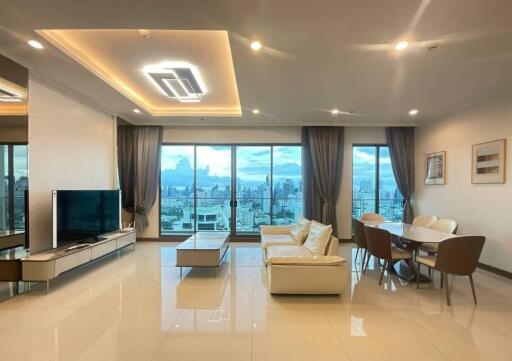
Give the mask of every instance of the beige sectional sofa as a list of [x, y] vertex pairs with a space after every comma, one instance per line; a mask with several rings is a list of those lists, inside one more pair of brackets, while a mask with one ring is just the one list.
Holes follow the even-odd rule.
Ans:
[[338, 255], [339, 241], [331, 235], [332, 231], [331, 227], [301, 218], [296, 225], [286, 226], [261, 226], [261, 237], [263, 258], [268, 270], [270, 293], [275, 294], [341, 294], [347, 287], [349, 274], [345, 260]]

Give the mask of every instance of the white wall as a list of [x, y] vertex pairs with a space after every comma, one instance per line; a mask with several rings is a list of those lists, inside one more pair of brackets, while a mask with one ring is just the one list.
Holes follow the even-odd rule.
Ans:
[[[170, 143], [211, 143], [215, 144], [228, 143], [301, 143], [301, 127], [267, 127], [263, 128], [245, 127], [170, 127], [164, 129], [163, 141]], [[352, 144], [385, 144], [384, 128], [374, 127], [346, 127], [345, 132], [344, 163], [342, 184], [338, 201], [336, 206], [338, 217], [338, 229], [341, 230], [339, 237], [345, 239], [351, 238], [352, 190]], [[150, 226], [143, 232], [138, 233], [139, 237], [155, 238], [159, 237], [158, 222], [158, 209], [159, 205], [158, 200], [154, 207], [150, 210], [149, 217]]]
[[[512, 104], [510, 95], [503, 95], [497, 99], [466, 110], [457, 114], [419, 127], [416, 134], [416, 214], [434, 214], [440, 217], [454, 218], [459, 224], [458, 234], [485, 235], [487, 238], [480, 262], [508, 271], [512, 273], [512, 242], [510, 201], [512, 201], [512, 180], [508, 177], [506, 184], [471, 184], [471, 155], [473, 144], [499, 139], [506, 138], [510, 150], [512, 133]], [[447, 151], [447, 185], [424, 185], [424, 154], [443, 150]], [[508, 175], [512, 169], [512, 158], [508, 150], [507, 159]]]
[[52, 236], [51, 191], [55, 189], [112, 189], [115, 185], [114, 179], [115, 151], [115, 122], [111, 116], [98, 112], [74, 99], [64, 95], [59, 91], [37, 80], [29, 79], [29, 193], [30, 246], [32, 253], [52, 247]]

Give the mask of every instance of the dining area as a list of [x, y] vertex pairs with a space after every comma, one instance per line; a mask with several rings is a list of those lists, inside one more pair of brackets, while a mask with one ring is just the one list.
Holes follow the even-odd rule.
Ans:
[[392, 275], [412, 284], [421, 292], [421, 284], [434, 283], [434, 272], [440, 272], [440, 282], [439, 287], [443, 290], [447, 305], [452, 305], [448, 275], [468, 277], [474, 303], [477, 304], [477, 298], [473, 276], [479, 261], [485, 241], [485, 236], [465, 235], [457, 234], [458, 225], [455, 220], [438, 217], [434, 215], [423, 215], [415, 217], [411, 224], [400, 222], [388, 222], [380, 215], [376, 213], [363, 213], [359, 219], [352, 218], [352, 229], [353, 239], [356, 245], [355, 260], [360, 266], [360, 273], [365, 275], [372, 257], [377, 260], [376, 264], [381, 268], [378, 283], [380, 287], [386, 271]]

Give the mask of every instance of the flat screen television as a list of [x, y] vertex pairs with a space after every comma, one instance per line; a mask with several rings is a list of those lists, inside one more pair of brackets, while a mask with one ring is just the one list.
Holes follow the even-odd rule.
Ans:
[[121, 199], [120, 190], [53, 190], [53, 248], [62, 247], [74, 243], [93, 243], [100, 240], [100, 235], [121, 229]]

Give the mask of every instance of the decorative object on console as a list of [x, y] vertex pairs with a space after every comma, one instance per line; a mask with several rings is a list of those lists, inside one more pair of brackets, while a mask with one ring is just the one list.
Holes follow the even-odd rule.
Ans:
[[430, 185], [442, 185], [446, 184], [446, 151], [440, 151], [440, 152], [425, 154], [425, 184]]
[[472, 184], [505, 183], [506, 165], [506, 139], [497, 140], [473, 145], [472, 150]]

